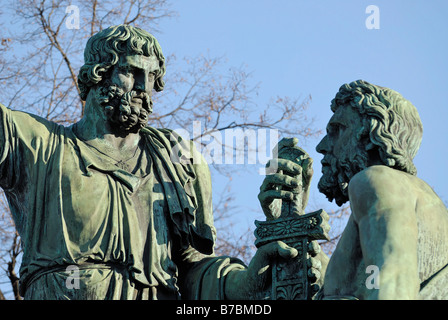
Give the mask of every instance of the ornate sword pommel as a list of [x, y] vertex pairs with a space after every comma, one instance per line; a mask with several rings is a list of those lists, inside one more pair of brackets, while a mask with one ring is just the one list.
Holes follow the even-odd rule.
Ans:
[[290, 160], [294, 161], [301, 165], [304, 170], [308, 173], [308, 170], [311, 170], [311, 176], [312, 174], [312, 165], [313, 161], [312, 159], [308, 154], [308, 153], [301, 148], [296, 146], [292, 147], [281, 147], [278, 151], [278, 158]]

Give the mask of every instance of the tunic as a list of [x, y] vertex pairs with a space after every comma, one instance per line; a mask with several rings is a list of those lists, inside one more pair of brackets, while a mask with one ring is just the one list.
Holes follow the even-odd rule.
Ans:
[[[225, 276], [230, 270], [244, 268], [243, 263], [233, 258], [215, 256], [213, 250], [215, 235], [212, 212], [210, 172], [207, 165], [191, 144], [186, 142], [169, 130], [148, 127], [141, 130], [142, 151], [138, 160], [138, 169], [132, 174], [117, 167], [113, 159], [97, 151], [76, 136], [76, 125], [65, 127], [28, 113], [11, 110], [0, 104], [0, 185], [5, 192], [18, 231], [22, 238], [23, 256], [20, 272], [21, 294], [30, 299], [224, 299], [223, 288]], [[173, 150], [184, 161], [172, 161]]]

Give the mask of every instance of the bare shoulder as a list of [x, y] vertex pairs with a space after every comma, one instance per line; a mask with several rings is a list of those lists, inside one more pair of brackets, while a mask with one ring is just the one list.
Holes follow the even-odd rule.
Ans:
[[409, 184], [410, 180], [412, 180], [412, 176], [404, 172], [382, 165], [375, 165], [367, 168], [358, 173], [350, 180], [349, 187], [349, 192], [351, 189], [352, 192], [357, 190], [366, 188], [371, 191], [377, 190], [378, 191], [384, 190], [389, 192], [403, 184]]
[[356, 174], [350, 181], [349, 186], [349, 199], [353, 211], [359, 214], [365, 214], [372, 212], [371, 208], [392, 208], [397, 207], [401, 208], [414, 206], [417, 200], [417, 195], [415, 191], [419, 179], [407, 173], [381, 165], [374, 165]]

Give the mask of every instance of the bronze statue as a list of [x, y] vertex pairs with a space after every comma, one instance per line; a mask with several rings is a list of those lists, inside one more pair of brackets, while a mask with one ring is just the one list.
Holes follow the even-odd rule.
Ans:
[[162, 91], [164, 86], [165, 60], [157, 40], [147, 32], [135, 27], [121, 25], [108, 28], [90, 38], [85, 49], [85, 63], [78, 76], [81, 98], [86, 101], [84, 117], [67, 128], [34, 115], [9, 109], [0, 105], [1, 126], [0, 131], [0, 185], [5, 191], [23, 246], [23, 257], [20, 273], [21, 294], [27, 299], [246, 299], [255, 298], [270, 285], [266, 267], [278, 256], [288, 258], [296, 256], [298, 251], [282, 242], [273, 242], [260, 247], [248, 267], [238, 260], [230, 257], [217, 257], [214, 253], [215, 229], [213, 223], [210, 173], [205, 161], [172, 161], [171, 150], [201, 158], [191, 143], [183, 141], [171, 130], [146, 127], [148, 116], [152, 111], [152, 91]]
[[[417, 177], [413, 161], [422, 140], [422, 124], [415, 106], [395, 91], [360, 80], [342, 86], [330, 105], [334, 114], [327, 125], [327, 134], [315, 149], [324, 155], [322, 162], [322, 176], [318, 185], [320, 191], [340, 206], [349, 200], [352, 213], [345, 229], [330, 260], [321, 254], [322, 270], [325, 274], [323, 286], [314, 299], [448, 299], [448, 211], [442, 201], [426, 183]], [[259, 198], [267, 216], [277, 216], [275, 202], [293, 197], [290, 191], [273, 191], [272, 187], [284, 187], [300, 179], [300, 171], [267, 176], [261, 190]], [[285, 167], [292, 167], [297, 164], [283, 159]]]

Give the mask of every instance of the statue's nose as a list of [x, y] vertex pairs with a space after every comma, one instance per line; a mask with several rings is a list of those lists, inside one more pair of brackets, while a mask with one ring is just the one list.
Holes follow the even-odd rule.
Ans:
[[330, 151], [329, 148], [328, 138], [329, 137], [325, 136], [324, 137], [319, 143], [316, 147], [316, 151], [322, 154], [324, 154]]

